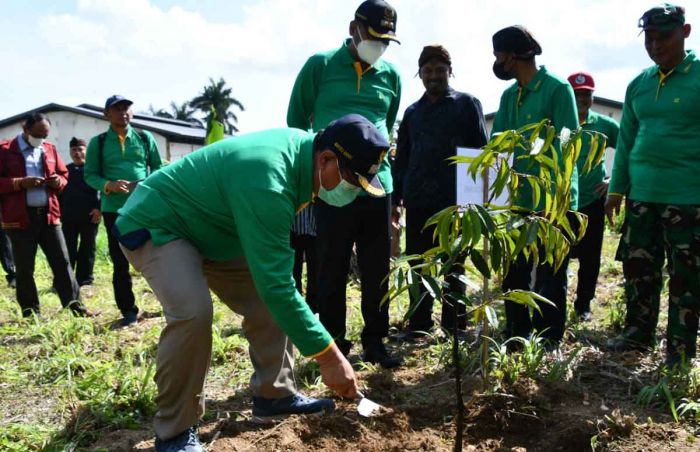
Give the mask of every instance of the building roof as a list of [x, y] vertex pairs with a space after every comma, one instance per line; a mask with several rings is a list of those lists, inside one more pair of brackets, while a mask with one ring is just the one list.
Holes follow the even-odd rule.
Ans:
[[[616, 108], [622, 110], [623, 106], [622, 102], [601, 97], [594, 96], [594, 104], [599, 104], [607, 107]], [[497, 112], [492, 112], [485, 115], [485, 120], [493, 120]]]
[[[181, 143], [194, 144], [204, 144], [204, 140], [206, 135], [206, 129], [197, 125], [185, 121], [142, 114], [135, 114], [131, 122], [134, 127], [156, 133], [165, 136], [168, 140]], [[0, 128], [22, 120], [25, 116], [34, 111], [45, 113], [57, 111], [66, 111], [86, 116], [104, 120], [103, 109], [100, 107], [88, 104], [82, 104], [76, 107], [73, 107], [55, 103], [51, 103], [7, 118], [0, 120]]]

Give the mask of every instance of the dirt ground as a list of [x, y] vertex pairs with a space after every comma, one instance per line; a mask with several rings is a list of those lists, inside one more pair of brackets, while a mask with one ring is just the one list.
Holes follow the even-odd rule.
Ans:
[[[626, 378], [625, 366], [644, 366], [642, 355], [622, 355], [613, 360], [593, 346], [583, 350], [573, 372], [577, 376], [568, 381], [536, 381], [523, 379], [496, 392], [485, 393], [482, 381], [479, 377], [467, 377], [463, 384], [467, 417], [463, 445], [465, 451], [579, 451], [592, 450], [592, 438], [597, 450], [634, 451], [700, 450], [700, 439], [691, 432], [692, 424], [675, 424], [670, 416], [658, 409], [642, 409], [628, 398], [636, 386], [635, 377]], [[293, 417], [271, 426], [260, 426], [250, 422], [249, 397], [243, 392], [233, 393], [224, 389], [219, 393], [211, 393], [207, 408], [209, 415], [198, 430], [209, 451], [307, 451], [311, 450], [358, 451], [453, 451], [455, 431], [454, 379], [447, 373], [430, 374], [428, 370], [419, 366], [404, 368], [395, 372], [372, 370], [358, 372], [367, 396], [386, 408], [376, 417], [362, 418], [356, 412], [356, 403], [337, 400], [337, 411], [324, 417]], [[121, 430], [110, 433], [92, 446], [91, 450], [153, 450], [152, 430]], [[408, 357], [421, 355], [418, 346], [412, 350], [404, 350]]]

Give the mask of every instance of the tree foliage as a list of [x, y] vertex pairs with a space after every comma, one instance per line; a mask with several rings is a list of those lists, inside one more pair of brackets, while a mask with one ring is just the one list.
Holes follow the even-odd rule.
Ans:
[[203, 126], [202, 120], [196, 116], [197, 110], [191, 107], [191, 102], [189, 101], [183, 102], [179, 104], [174, 101], [170, 101], [170, 110], [166, 110], [162, 108], [156, 110], [153, 106], [149, 106], [149, 113], [154, 116], [184, 121], [194, 124], [201, 127]]
[[243, 104], [232, 95], [232, 88], [226, 86], [226, 83], [222, 77], [217, 81], [210, 77], [209, 84], [204, 87], [201, 93], [190, 101], [190, 106], [198, 110], [207, 115], [207, 123], [211, 120], [211, 115], [214, 115], [214, 119], [223, 124], [227, 133], [232, 134], [238, 131], [236, 125], [238, 118], [232, 110], [234, 106], [243, 111], [245, 110]]
[[[570, 210], [572, 176], [581, 151], [581, 134], [591, 134], [591, 147], [583, 169], [584, 173], [602, 162], [605, 149], [605, 136], [594, 132], [564, 129], [559, 135], [548, 119], [516, 129], [496, 134], [476, 157], [452, 157], [453, 163], [468, 163], [468, 173], [475, 182], [478, 177], [491, 175], [486, 203], [451, 206], [437, 213], [426, 222], [426, 227], [434, 226], [435, 247], [420, 255], [405, 256], [395, 261], [388, 276], [389, 290], [384, 300], [393, 299], [406, 292], [412, 293], [412, 300], [418, 300], [419, 287], [423, 287], [428, 295], [418, 302], [429, 303], [439, 300], [456, 309], [457, 303], [466, 305], [467, 315], [485, 332], [498, 327], [498, 317], [494, 307], [498, 301], [511, 301], [539, 310], [539, 303], [552, 303], [536, 293], [519, 290], [508, 291], [491, 300], [482, 291], [484, 282], [502, 278], [520, 254], [536, 265], [547, 262], [558, 270], [567, 256], [571, 246], [584, 235], [587, 223], [586, 216]], [[462, 431], [463, 408], [461, 393], [458, 341], [453, 339], [453, 364], [455, 371], [458, 411], [457, 416], [458, 436]], [[464, 268], [464, 274], [453, 274], [469, 288], [466, 293], [450, 293], [446, 278], [449, 272]], [[532, 205], [537, 206], [536, 212], [521, 205], [520, 194], [532, 193]], [[486, 376], [488, 356], [488, 343], [482, 339], [482, 370]], [[508, 202], [501, 206], [492, 203], [504, 193], [508, 194]], [[407, 313], [407, 317], [413, 314], [417, 306], [412, 304]], [[461, 437], [454, 446], [461, 451]], [[580, 224], [578, 228], [572, 227], [571, 219]]]

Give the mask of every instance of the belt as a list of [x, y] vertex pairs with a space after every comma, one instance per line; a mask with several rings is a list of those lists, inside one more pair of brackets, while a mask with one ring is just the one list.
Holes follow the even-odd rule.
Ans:
[[27, 209], [30, 214], [39, 215], [46, 215], [48, 211], [48, 206], [32, 207], [34, 206], [27, 206]]

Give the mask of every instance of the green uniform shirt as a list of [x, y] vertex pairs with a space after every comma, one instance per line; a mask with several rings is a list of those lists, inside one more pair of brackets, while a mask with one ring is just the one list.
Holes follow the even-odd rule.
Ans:
[[[584, 133], [581, 138], [582, 142], [581, 152], [577, 164], [579, 177], [578, 182], [578, 208], [586, 207], [602, 197], [595, 189], [604, 181], [607, 175], [604, 161], [592, 168], [589, 173], [583, 174], [583, 168], [590, 152], [590, 135]], [[602, 133], [606, 136], [607, 147], [616, 148], [617, 139], [619, 131], [619, 125], [614, 119], [597, 113], [590, 109], [587, 118], [581, 127], [584, 130]]]
[[614, 164], [608, 193], [628, 195], [631, 200], [670, 204], [700, 205], [700, 62], [693, 51], [688, 51], [685, 59], [666, 76], [661, 76], [657, 65], [646, 69], [629, 84], [626, 92]]
[[[381, 59], [363, 74], [357, 71], [356, 63], [348, 47], [351, 39], [347, 39], [339, 49], [316, 54], [309, 58], [297, 76], [290, 99], [287, 116], [287, 126], [306, 130], [319, 130], [326, 127], [330, 122], [350, 113], [360, 114], [373, 123], [387, 139], [396, 119], [401, 95], [401, 79], [397, 70], [392, 64]], [[379, 179], [387, 193], [391, 193], [393, 189], [388, 153], [378, 172]]]
[[159, 246], [177, 238], [185, 239], [196, 247], [205, 259], [219, 261], [245, 256], [257, 290], [262, 300], [269, 308], [275, 321], [305, 356], [314, 355], [326, 349], [333, 341], [296, 289], [292, 275], [294, 253], [290, 246], [290, 230], [294, 216], [299, 207], [310, 201], [312, 194], [312, 151], [314, 134], [294, 129], [276, 129], [223, 140], [203, 148], [167, 166], [150, 176], [138, 186], [119, 213], [117, 226], [121, 235], [145, 228], [149, 230], [154, 245]]
[[[558, 133], [565, 127], [574, 130], [578, 128], [578, 117], [573, 90], [568, 82], [548, 72], [542, 65], [539, 70], [530, 82], [522, 90], [517, 82], [504, 91], [493, 123], [492, 134], [509, 130], [514, 130], [529, 124], [538, 122], [546, 118], [550, 120]], [[541, 210], [544, 206], [544, 199], [541, 200], [540, 206], [533, 206], [532, 190], [526, 182], [520, 189], [514, 201], [514, 205], [535, 210]], [[576, 210], [578, 205], [578, 171], [574, 169], [571, 186], [571, 210]], [[515, 161], [515, 169], [519, 172], [537, 175], [540, 171], [538, 167], [523, 160]], [[516, 149], [514, 159], [526, 153], [524, 149]], [[561, 156], [561, 148], [557, 139], [554, 145]]]
[[[86, 151], [86, 161], [84, 167], [84, 178], [87, 184], [101, 193], [101, 211], [106, 212], [117, 212], [125, 203], [131, 193], [105, 193], [104, 189], [106, 182], [119, 180], [138, 181], [145, 179], [148, 175], [147, 163], [150, 163], [150, 173], [158, 170], [162, 165], [156, 142], [150, 132], [142, 131], [150, 143], [145, 143], [133, 127], [128, 126], [126, 137], [123, 147], [116, 132], [110, 127], [106, 134], [100, 163], [99, 136], [92, 137]], [[150, 152], [150, 158], [146, 157], [146, 152]]]

